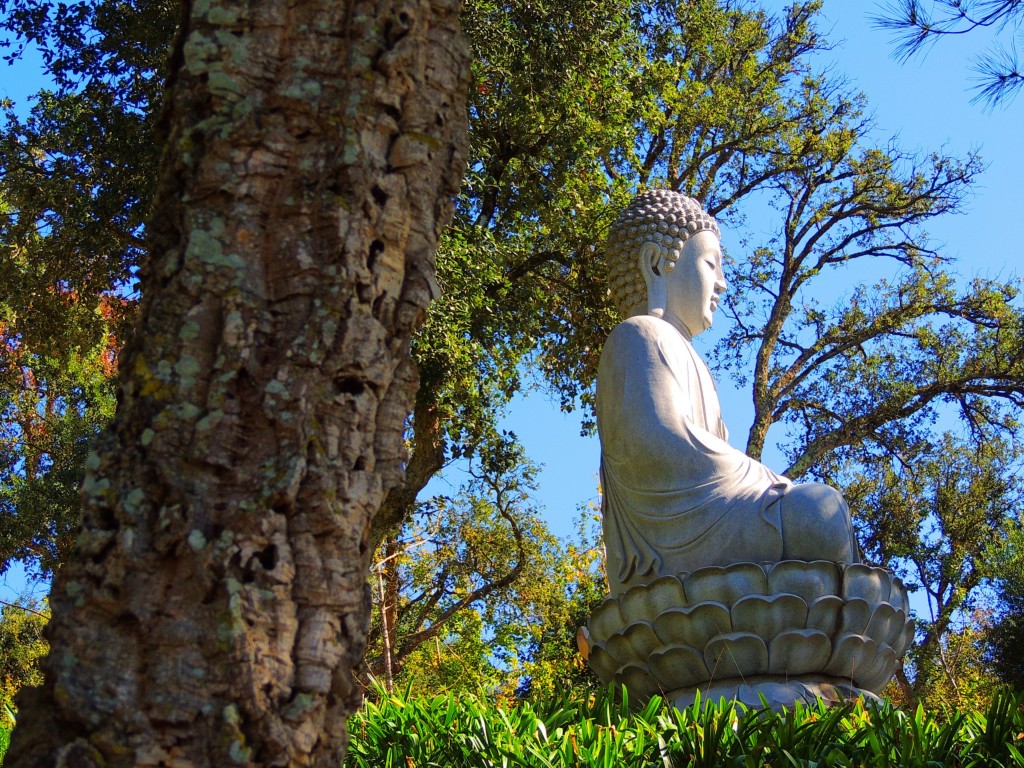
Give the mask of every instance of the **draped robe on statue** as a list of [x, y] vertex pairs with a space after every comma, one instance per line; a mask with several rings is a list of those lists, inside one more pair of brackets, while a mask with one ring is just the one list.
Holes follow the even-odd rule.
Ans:
[[687, 572], [709, 565], [725, 565], [742, 561], [776, 561], [782, 559], [783, 543], [778, 501], [791, 486], [791, 482], [729, 445], [714, 382], [707, 367], [690, 342], [665, 320], [651, 316], [637, 316], [622, 323], [609, 335], [600, 360], [597, 395], [597, 419], [602, 449], [601, 472], [603, 495], [602, 506], [609, 586], [613, 596], [663, 575]]

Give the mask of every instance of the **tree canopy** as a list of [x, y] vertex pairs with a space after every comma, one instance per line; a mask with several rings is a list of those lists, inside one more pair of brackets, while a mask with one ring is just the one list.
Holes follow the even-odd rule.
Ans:
[[[395, 685], [425, 691], [491, 688], [507, 696], [524, 687], [553, 692], [560, 673], [584, 678], [582, 659], [575, 654], [575, 629], [586, 621], [585, 611], [605, 596], [599, 567], [600, 547], [583, 517], [577, 541], [568, 544], [553, 536], [537, 511], [535, 467], [513, 441], [488, 448], [467, 464], [471, 480], [453, 496], [436, 495], [423, 502], [399, 535], [387, 536], [370, 579], [376, 605], [367, 654], [366, 671], [391, 689]], [[556, 636], [571, 626], [567, 637]]]
[[[841, 470], [829, 479], [842, 484], [859, 515], [860, 538], [868, 559], [897, 573], [909, 588], [921, 596], [926, 607], [918, 616], [918, 642], [910, 655], [915, 672], [912, 686], [905, 676], [900, 679], [912, 704], [922, 701], [933, 707], [944, 700], [962, 708], [978, 704], [959, 689], [969, 687], [969, 674], [955, 666], [949, 645], [972, 631], [979, 633], [987, 627], [974, 621], [992, 607], [979, 592], [982, 585], [1012, 584], [1020, 556], [1014, 553], [1021, 523], [1022, 486], [1019, 476], [1019, 447], [986, 429], [965, 439], [947, 432], [887, 462], [854, 465], [848, 474]], [[1013, 600], [1002, 599], [1003, 610], [1016, 616]], [[984, 668], [979, 647], [974, 674]], [[974, 623], [965, 634], [960, 626]], [[979, 636], [974, 645], [984, 645]]]
[[0, 338], [0, 406], [4, 427], [0, 436], [0, 556], [5, 570], [12, 559], [26, 560], [48, 575], [67, 552], [80, 516], [78, 492], [88, 445], [113, 413], [116, 358], [134, 318], [136, 270], [145, 250], [144, 218], [149, 214], [160, 147], [154, 133], [169, 43], [179, 18], [176, 4], [164, 2], [51, 4], [31, 0], [2, 3], [0, 22], [7, 59], [15, 59], [26, 45], [38, 47], [53, 87], [39, 93], [29, 107], [3, 102], [0, 136]]

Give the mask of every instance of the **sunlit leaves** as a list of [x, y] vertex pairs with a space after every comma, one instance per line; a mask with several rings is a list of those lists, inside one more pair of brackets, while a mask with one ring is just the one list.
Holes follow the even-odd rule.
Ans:
[[910, 714], [888, 706], [865, 705], [861, 700], [827, 710], [823, 705], [755, 713], [731, 702], [700, 702], [680, 712], [656, 696], [642, 707], [611, 688], [594, 695], [572, 695], [508, 704], [494, 701], [487, 693], [416, 696], [406, 692], [382, 697], [349, 720], [353, 737], [346, 766], [468, 765], [619, 768], [743, 766], [915, 766], [1020, 765], [1024, 726], [1020, 695], [1003, 692], [983, 710], [930, 712], [920, 708]]
[[[174, 5], [166, 2], [80, 2], [55, 6], [34, 0], [6, 2], [2, 26], [16, 46], [28, 41], [40, 49], [55, 90], [39, 92], [30, 105], [9, 105], [4, 111], [4, 126], [0, 136], [0, 181], [9, 210], [0, 219], [0, 239], [26, 250], [37, 270], [39, 291], [60, 284], [91, 299], [113, 289], [130, 287], [130, 275], [144, 250], [142, 224], [148, 214], [160, 146], [154, 136], [155, 114], [163, 84], [164, 58], [178, 17]], [[69, 319], [65, 327], [78, 327]]]
[[1004, 683], [1017, 689], [1024, 689], [1024, 519], [1020, 517], [1007, 528], [1005, 546], [999, 551], [995, 566], [996, 571], [995, 586], [1000, 605], [988, 638], [988, 659], [994, 671]]
[[548, 531], [533, 501], [535, 467], [526, 458], [512, 435], [505, 434], [499, 442], [482, 447], [470, 465], [469, 481], [452, 496], [437, 495], [422, 503], [414, 517], [380, 549], [373, 577], [375, 609], [367, 667], [381, 679], [389, 672], [401, 681], [412, 680], [418, 690], [470, 690], [476, 685], [487, 685], [513, 693], [523, 672], [529, 648], [547, 628], [568, 624], [576, 585], [594, 581], [591, 569], [596, 551], [569, 550]]
[[774, 401], [773, 420], [781, 418], [793, 426], [790, 453], [792, 466], [803, 472], [830, 452], [873, 442], [884, 446], [911, 443], [925, 438], [929, 425], [941, 410], [961, 415], [968, 426], [1015, 425], [1012, 411], [998, 404], [1019, 405], [1024, 374], [1024, 355], [1016, 329], [1020, 322], [1011, 303], [1016, 294], [1013, 286], [980, 280], [961, 288], [931, 260], [898, 275], [897, 281], [857, 287], [828, 313], [816, 306], [794, 314], [791, 325], [784, 329], [767, 373], [769, 397]]
[[38, 602], [22, 598], [11, 604], [5, 604], [0, 612], [0, 729], [9, 730], [13, 727], [14, 696], [23, 687], [40, 685], [43, 681], [43, 676], [39, 663], [49, 650], [49, 645], [42, 635], [50, 614], [48, 605], [44, 602]]
[[[935, 697], [951, 679], [981, 675], [981, 636], [988, 622], [980, 608], [987, 607], [980, 588], [1004, 580], [1020, 567], [1014, 545], [1020, 529], [1024, 486], [1020, 481], [1021, 457], [1019, 447], [987, 427], [967, 440], [947, 431], [934, 439], [903, 442], [887, 451], [863, 449], [846, 454], [846, 462], [830, 462], [826, 478], [844, 487], [867, 559], [899, 574], [912, 591], [918, 592], [926, 609], [918, 611], [919, 642], [912, 653], [913, 687], [916, 697]], [[970, 642], [978, 647], [973, 660], [975, 671], [954, 667], [951, 644]]]

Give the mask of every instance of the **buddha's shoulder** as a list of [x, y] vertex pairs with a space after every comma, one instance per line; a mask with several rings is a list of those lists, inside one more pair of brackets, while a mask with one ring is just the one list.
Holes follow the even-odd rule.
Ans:
[[640, 315], [628, 319], [616, 326], [609, 336], [606, 344], [615, 346], [620, 345], [632, 346], [636, 344], [677, 345], [684, 344], [685, 340], [669, 323], [660, 318], [649, 315]]

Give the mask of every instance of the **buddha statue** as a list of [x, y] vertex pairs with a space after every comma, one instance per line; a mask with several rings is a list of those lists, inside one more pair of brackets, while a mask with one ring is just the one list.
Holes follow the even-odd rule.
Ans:
[[798, 700], [835, 702], [857, 696], [874, 697], [891, 677], [914, 634], [905, 586], [888, 572], [861, 563], [847, 505], [839, 492], [823, 484], [795, 484], [730, 445], [713, 379], [691, 340], [709, 328], [725, 285], [719, 227], [697, 201], [666, 189], [640, 194], [611, 228], [607, 250], [611, 294], [625, 320], [610, 333], [600, 359], [597, 387], [597, 420], [601, 446], [602, 507], [609, 595], [578, 634], [579, 648], [603, 682], [626, 685], [634, 701], [659, 693], [682, 708], [700, 697], [738, 699], [751, 706], [789, 707]]
[[838, 491], [821, 484], [795, 484], [730, 445], [712, 375], [691, 342], [709, 327], [725, 285], [718, 225], [695, 200], [669, 190], [654, 190], [639, 196], [614, 224], [609, 237], [608, 262], [613, 297], [625, 320], [609, 335], [600, 361], [597, 389], [597, 421], [601, 445], [604, 532], [609, 586], [613, 595], [663, 575], [734, 563], [790, 560], [860, 562], [847, 505]]

